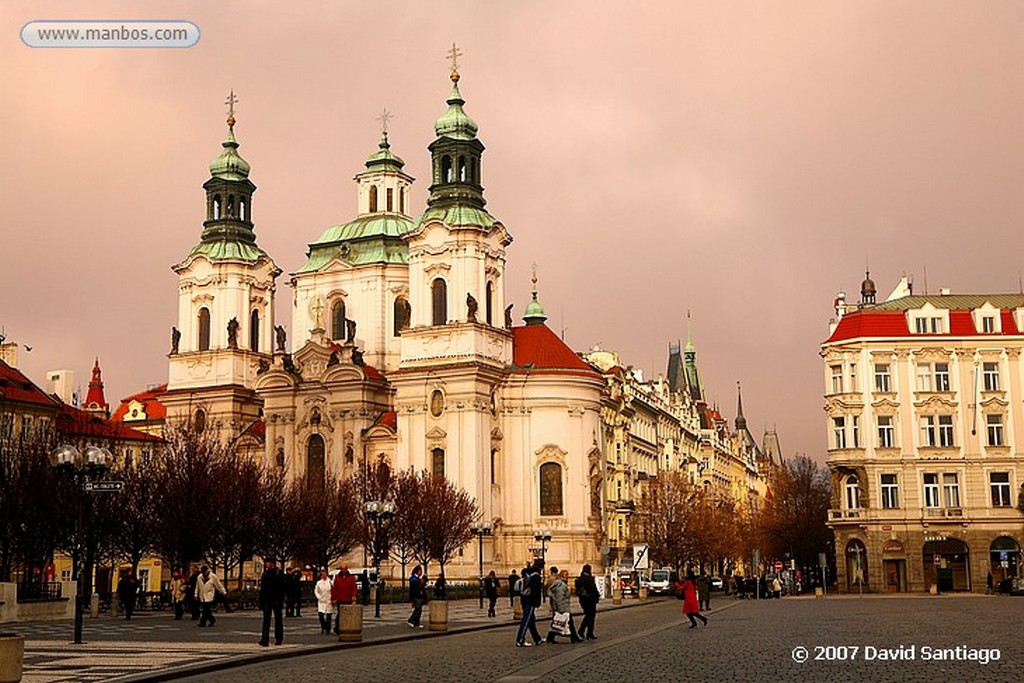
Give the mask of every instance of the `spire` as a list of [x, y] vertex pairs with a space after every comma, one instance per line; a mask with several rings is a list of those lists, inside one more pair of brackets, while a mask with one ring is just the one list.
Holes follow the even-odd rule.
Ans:
[[223, 150], [220, 155], [213, 160], [210, 165], [211, 176], [228, 180], [243, 180], [249, 177], [250, 165], [237, 152], [239, 145], [234, 135], [233, 128], [236, 122], [234, 114], [234, 105], [238, 100], [231, 89], [229, 96], [225, 102], [229, 108], [229, 113], [226, 121], [228, 125], [228, 135], [222, 144]]
[[695, 347], [692, 340], [692, 333], [691, 314], [690, 310], [687, 310], [687, 342], [685, 348], [686, 354], [695, 354]]
[[737, 416], [735, 420], [735, 427], [737, 432], [744, 432], [747, 428], [747, 421], [743, 414], [741, 388], [740, 381], [737, 381]]
[[105, 399], [104, 390], [98, 358], [96, 358], [92, 372], [92, 376], [89, 386], [84, 408], [87, 412], [99, 414], [109, 418], [109, 406]]
[[547, 318], [546, 313], [537, 298], [537, 277], [536, 270], [537, 266], [535, 262], [533, 265], [532, 286], [532, 301], [527, 305], [523, 319], [527, 325], [536, 325], [543, 324]]
[[435, 132], [438, 137], [447, 137], [456, 139], [467, 140], [475, 138], [478, 130], [477, 124], [467, 115], [463, 109], [465, 102], [461, 95], [458, 85], [461, 77], [458, 71], [458, 58], [463, 55], [454, 42], [448, 53], [448, 58], [451, 62], [451, 68], [450, 79], [454, 85], [446, 102], [449, 106], [448, 111], [435, 122]]
[[687, 311], [687, 342], [684, 353], [684, 359], [685, 373], [687, 388], [692, 399], [696, 402], [704, 401], [704, 393], [702, 384], [696, 362], [696, 351], [692, 339], [692, 332], [690, 311]]
[[866, 275], [861, 287], [861, 304], [874, 304], [876, 296], [876, 285], [870, 277], [870, 271], [866, 269]]

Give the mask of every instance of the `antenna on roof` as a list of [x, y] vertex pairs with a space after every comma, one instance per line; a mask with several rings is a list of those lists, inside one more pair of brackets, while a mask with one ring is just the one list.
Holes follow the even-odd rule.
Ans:
[[927, 295], [928, 293], [927, 269], [926, 264], [923, 268], [924, 290], [924, 294]]
[[1022, 271], [1018, 270], [1018, 280], [1019, 292], [1020, 294], [1024, 294], [1024, 281], [1022, 281], [1021, 272]]

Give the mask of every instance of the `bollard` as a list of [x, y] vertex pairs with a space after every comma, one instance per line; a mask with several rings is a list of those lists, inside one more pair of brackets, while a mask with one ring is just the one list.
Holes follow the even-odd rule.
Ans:
[[513, 601], [513, 620], [520, 621], [523, 616], [523, 609], [521, 600], [521, 596], [514, 596]]
[[360, 642], [362, 639], [363, 617], [363, 606], [356, 604], [341, 604], [339, 611], [339, 635], [338, 640], [344, 642]]
[[90, 599], [90, 603], [89, 607], [90, 613], [90, 617], [95, 619], [99, 617], [100, 607], [100, 597], [98, 593], [92, 593]]
[[617, 605], [621, 604], [622, 600], [622, 590], [617, 588], [613, 590], [612, 597], [612, 604]]
[[0, 683], [17, 683], [22, 680], [24, 651], [24, 636], [12, 633], [0, 633]]
[[932, 595], [938, 595], [938, 589], [937, 584], [931, 584], [929, 588], [929, 593]]
[[445, 600], [434, 600], [429, 603], [429, 630], [434, 631], [447, 631], [448, 627], [448, 602]]
[[824, 596], [823, 589], [819, 586], [820, 587], [815, 587], [815, 598], [818, 599], [824, 598]]
[[118, 618], [121, 613], [121, 602], [119, 598], [115, 592], [111, 595], [109, 616], [112, 618]]
[[648, 587], [641, 586], [638, 590], [638, 601], [642, 602], [647, 600], [648, 596]]

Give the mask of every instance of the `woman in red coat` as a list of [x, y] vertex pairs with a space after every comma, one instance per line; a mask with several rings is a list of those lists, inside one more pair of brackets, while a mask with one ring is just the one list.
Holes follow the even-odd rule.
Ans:
[[708, 619], [700, 613], [698, 594], [698, 590], [695, 576], [692, 570], [688, 570], [686, 578], [682, 584], [676, 584], [676, 589], [682, 592], [683, 598], [683, 612], [688, 618], [690, 622], [690, 628], [695, 628], [698, 617], [706, 626]]

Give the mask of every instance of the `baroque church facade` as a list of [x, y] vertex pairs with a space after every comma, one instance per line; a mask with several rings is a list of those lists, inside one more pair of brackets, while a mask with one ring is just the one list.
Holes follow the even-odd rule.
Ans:
[[[514, 325], [506, 296], [506, 258], [513, 236], [487, 209], [482, 182], [484, 146], [459, 90], [460, 73], [453, 68], [446, 112], [435, 123], [436, 138], [429, 146], [432, 168], [426, 209], [414, 216], [409, 190], [414, 181], [392, 150], [385, 127], [378, 148], [355, 178], [357, 214], [353, 220], [327, 229], [309, 245], [306, 263], [288, 277], [293, 296], [289, 327], [274, 323], [277, 280], [282, 271], [255, 240], [250, 165], [239, 155], [232, 112], [223, 151], [211, 164], [206, 190], [206, 217], [199, 242], [174, 269], [179, 279], [178, 323], [173, 332], [168, 388], [161, 398], [169, 419], [188, 418], [219, 425], [235, 442], [294, 479], [350, 474], [382, 457], [395, 469], [412, 468], [443, 476], [475, 497], [483, 522], [490, 522], [495, 533], [483, 543], [483, 564], [501, 571], [521, 566], [530, 555], [535, 529], [550, 529], [549, 563], [600, 566], [601, 495], [603, 471], [601, 408], [606, 379], [547, 327], [535, 285], [521, 325]], [[450, 567], [452, 577], [477, 575], [477, 544], [469, 544]]]

